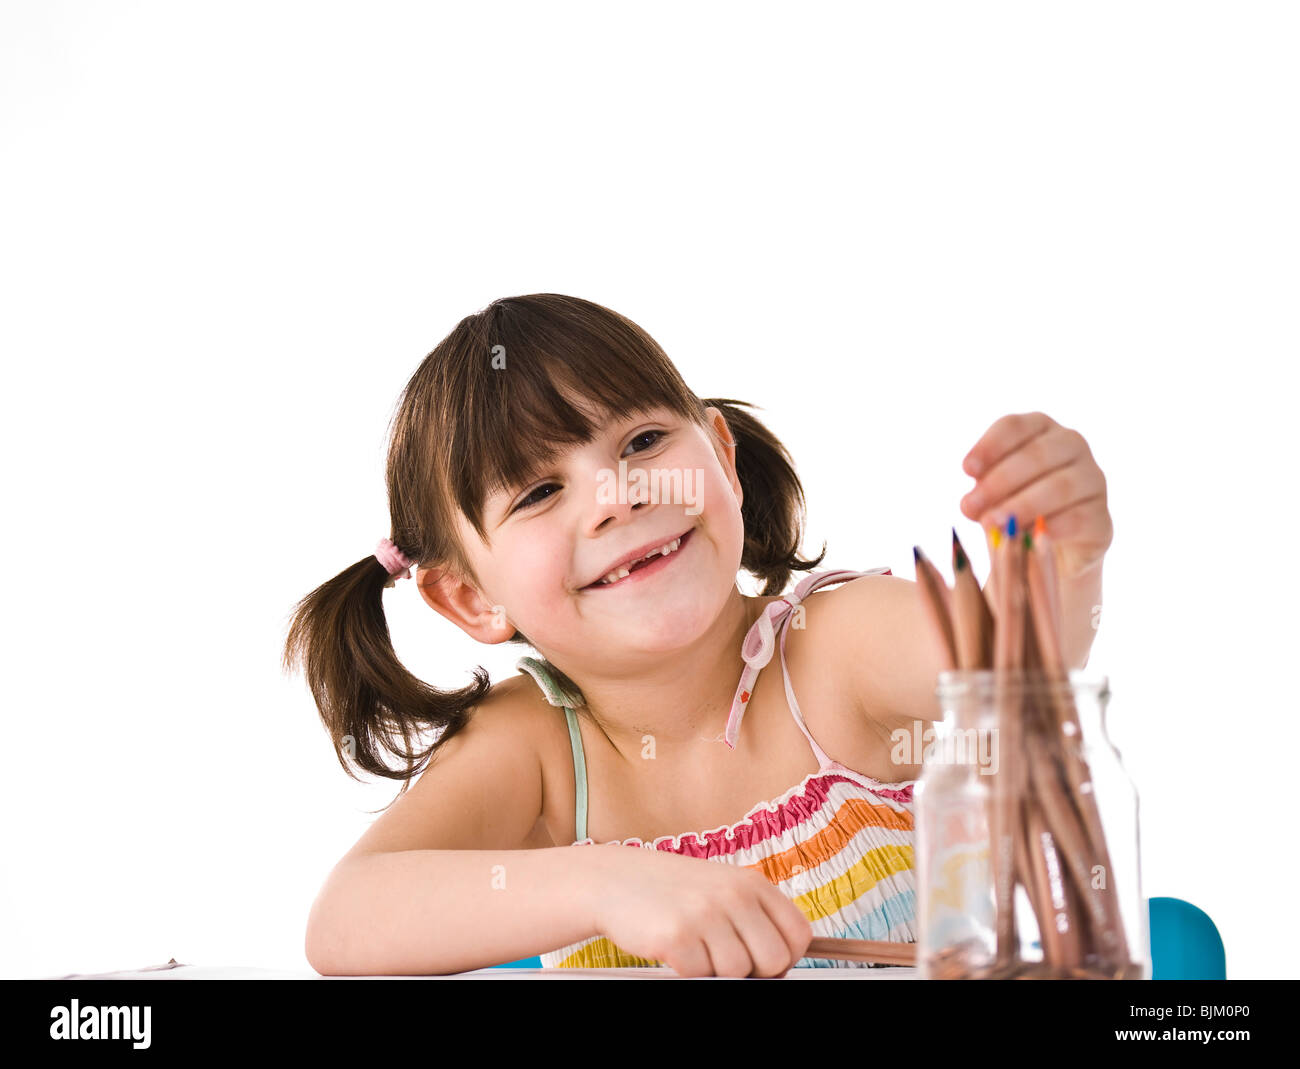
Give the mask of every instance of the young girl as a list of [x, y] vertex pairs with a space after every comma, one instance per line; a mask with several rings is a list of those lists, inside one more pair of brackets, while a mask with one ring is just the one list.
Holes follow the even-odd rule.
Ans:
[[[921, 755], [899, 754], [890, 735], [939, 716], [934, 691], [939, 664], [916, 585], [881, 568], [812, 572], [783, 594], [793, 573], [814, 570], [826, 555], [801, 559], [802, 489], [786, 450], [738, 401], [697, 398], [656, 343], [633, 322], [599, 305], [557, 294], [502, 299], [460, 322], [414, 372], [393, 421], [387, 471], [392, 538], [299, 602], [285, 643], [285, 666], [301, 665], [341, 764], [403, 782], [398, 798], [334, 868], [312, 907], [305, 950], [314, 969], [335, 975], [463, 972], [540, 953], [543, 966], [669, 966], [682, 976], [779, 976], [792, 966], [848, 966], [803, 955], [813, 935], [907, 942], [916, 940], [912, 791]], [[527, 644], [518, 675], [493, 685], [481, 666], [464, 689], [441, 691], [412, 676], [393, 654], [381, 596], [413, 569], [419, 595], [440, 616], [481, 642]], [[970, 456], [1003, 473], [982, 483], [987, 505], [1014, 503], [1048, 514], [1063, 506], [1060, 486], [1037, 499], [1027, 471], [1064, 456], [1063, 429], [1037, 414], [994, 425]], [[1072, 541], [1062, 595], [1070, 619], [1098, 600], [1098, 576], [1095, 523]], [[1050, 444], [1026, 466], [1029, 419], [1048, 423]], [[741, 568], [764, 583], [760, 596], [744, 596], [735, 582]], [[431, 746], [411, 748], [413, 735], [441, 728]]]

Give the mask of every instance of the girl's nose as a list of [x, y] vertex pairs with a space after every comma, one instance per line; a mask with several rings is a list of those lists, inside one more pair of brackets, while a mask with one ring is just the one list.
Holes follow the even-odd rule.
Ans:
[[634, 513], [644, 511], [650, 504], [645, 488], [635, 480], [620, 479], [618, 472], [605, 469], [597, 474], [591, 485], [590, 512], [587, 528], [588, 533], [593, 534], [609, 527], [628, 521]]

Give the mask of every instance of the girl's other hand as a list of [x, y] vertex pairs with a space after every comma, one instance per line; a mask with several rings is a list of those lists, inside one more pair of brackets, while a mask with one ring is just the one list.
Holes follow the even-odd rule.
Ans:
[[627, 953], [665, 963], [681, 977], [781, 977], [803, 957], [814, 935], [808, 918], [775, 886], [755, 870], [661, 851], [609, 844], [612, 863], [608, 884], [600, 889], [593, 927]]
[[1081, 433], [1063, 427], [1041, 412], [1005, 415], [990, 426], [963, 461], [963, 469], [978, 482], [962, 501], [961, 511], [987, 530], [992, 524], [1004, 525], [1013, 514], [1021, 531], [1031, 529], [1036, 517], [1042, 514], [1049, 538], [1055, 543], [1061, 579], [1072, 579], [1100, 563], [1112, 540], [1114, 530], [1108, 509], [1106, 480]]

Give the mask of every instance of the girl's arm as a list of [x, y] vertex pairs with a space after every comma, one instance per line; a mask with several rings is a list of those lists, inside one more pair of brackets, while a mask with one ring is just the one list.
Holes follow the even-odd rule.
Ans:
[[[1099, 622], [1102, 600], [1102, 560], [1094, 565], [1073, 578], [1062, 577], [1058, 564], [1058, 593], [1061, 612], [1061, 636], [1062, 655], [1067, 669], [1078, 670], [1086, 667]], [[993, 577], [984, 586], [985, 596], [991, 607], [996, 604]]]
[[[943, 716], [935, 693], [942, 664], [919, 584], [890, 574], [857, 578], [826, 594], [820, 603], [819, 644], [823, 642], [833, 651], [832, 669], [842, 676], [860, 714], [876, 731], [911, 730], [916, 721], [937, 721]], [[1058, 578], [1062, 616], [1062, 651], [1070, 668], [1082, 668], [1087, 664], [1101, 602], [1101, 562], [1070, 578]], [[985, 594], [991, 604], [992, 586], [986, 583]], [[808, 610], [809, 627], [818, 609]]]
[[314, 970], [325, 975], [426, 975], [462, 972], [529, 957], [585, 939], [596, 932], [593, 890], [607, 881], [606, 865], [621, 859], [598, 847], [564, 847], [527, 850], [453, 850], [421, 849], [367, 854], [340, 862], [329, 877], [312, 907], [306, 938], [306, 954]]
[[[860, 716], [876, 731], [886, 735], [897, 729], [912, 730], [916, 722], [937, 721], [943, 717], [935, 690], [943, 665], [920, 585], [910, 579], [889, 575], [871, 575], [852, 580], [835, 589], [814, 595], [807, 616], [809, 630], [817, 628], [816, 644], [832, 650], [831, 670], [845, 681], [844, 688]], [[1085, 666], [1095, 631], [1094, 623], [1101, 599], [1101, 562], [1070, 579], [1058, 579], [1063, 620], [1063, 653], [1072, 669]], [[985, 597], [994, 605], [992, 583], [985, 583]]]
[[528, 957], [602, 935], [633, 956], [663, 962], [683, 976], [780, 976], [803, 956], [813, 936], [810, 921], [782, 891], [754, 870], [661, 851], [602, 845], [528, 848], [542, 816], [541, 751], [544, 723], [508, 699], [489, 710], [480, 706], [472, 720], [445, 744], [416, 784], [381, 816], [330, 875], [311, 909], [306, 939], [307, 958], [317, 971], [328, 975], [423, 975], [461, 972]]
[[942, 665], [918, 583], [899, 576], [871, 574], [851, 581], [826, 593], [819, 606], [808, 609], [809, 628], [820, 608], [820, 640], [833, 652], [832, 670], [840, 675], [858, 713], [874, 731], [911, 730], [915, 721], [932, 722], [942, 718], [935, 691]]
[[540, 725], [525, 703], [495, 690], [460, 731], [444, 743], [420, 778], [383, 813], [330, 873], [310, 910], [304, 950], [316, 971], [335, 975], [440, 974], [490, 966], [555, 949], [595, 933], [592, 891], [608, 882], [599, 877], [614, 859], [596, 846], [533, 848], [543, 808]]

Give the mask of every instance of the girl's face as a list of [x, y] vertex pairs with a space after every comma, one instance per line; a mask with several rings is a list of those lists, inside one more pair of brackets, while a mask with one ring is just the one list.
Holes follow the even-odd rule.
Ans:
[[[743, 547], [742, 494], [735, 471], [733, 439], [720, 412], [710, 407], [707, 430], [663, 408], [606, 423], [593, 442], [575, 447], [551, 464], [537, 480], [489, 497], [484, 516], [489, 543], [485, 546], [462, 518], [461, 539], [482, 586], [479, 599], [463, 591], [461, 604], [474, 610], [455, 622], [482, 641], [504, 641], [517, 627], [544, 653], [577, 665], [597, 658], [605, 671], [632, 666], [645, 654], [667, 653], [691, 644], [715, 622], [735, 587]], [[658, 556], [608, 585], [601, 581], [629, 557], [654, 552], [680, 538], [679, 548], [662, 558]]]

